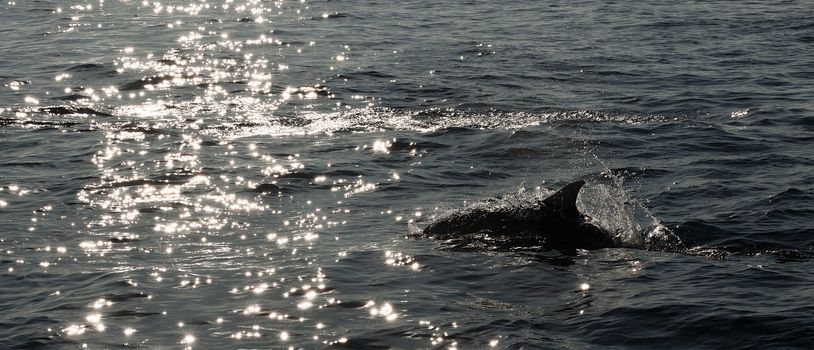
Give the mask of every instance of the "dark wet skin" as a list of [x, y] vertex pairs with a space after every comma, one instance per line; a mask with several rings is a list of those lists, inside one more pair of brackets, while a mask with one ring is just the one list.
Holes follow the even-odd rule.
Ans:
[[428, 225], [423, 231], [424, 236], [435, 239], [448, 240], [459, 240], [464, 243], [473, 240], [479, 240], [504, 249], [534, 247], [543, 250], [558, 250], [565, 254], [575, 254], [577, 249], [593, 250], [618, 246], [612, 238], [612, 234], [590, 223], [589, 218], [577, 210], [575, 202], [580, 189], [584, 184], [583, 180], [568, 185], [553, 195], [531, 206], [493, 209], [489, 208], [471, 208], [452, 213]]

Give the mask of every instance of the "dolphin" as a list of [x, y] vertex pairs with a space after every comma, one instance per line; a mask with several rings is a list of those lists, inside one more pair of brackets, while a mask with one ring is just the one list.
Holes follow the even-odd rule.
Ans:
[[579, 211], [576, 205], [577, 197], [585, 182], [580, 180], [567, 185], [552, 195], [529, 205], [509, 207], [501, 206], [496, 208], [477, 206], [451, 212], [437, 219], [421, 230], [420, 235], [433, 239], [459, 243], [477, 242], [500, 248], [531, 248], [547, 250], [556, 250], [568, 255], [575, 255], [578, 249], [593, 250], [621, 246], [615, 240], [613, 234], [593, 224], [591, 218]]

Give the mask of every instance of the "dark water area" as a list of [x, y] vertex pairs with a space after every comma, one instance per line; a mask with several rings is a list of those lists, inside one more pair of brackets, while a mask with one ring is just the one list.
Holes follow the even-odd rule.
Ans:
[[[601, 1], [440, 2], [199, 0], [189, 1], [10, 1], [0, 4], [0, 268], [0, 349], [383, 349], [810, 348], [814, 333], [814, 279], [810, 273], [814, 256], [814, 54], [814, 9], [808, 1], [605, 2]], [[521, 205], [578, 179], [587, 182], [576, 204], [626, 247], [579, 251], [575, 256], [548, 249], [452, 249], [440, 241], [415, 237], [414, 231], [462, 207]], [[652, 242], [669, 242], [671, 249], [653, 249]]]

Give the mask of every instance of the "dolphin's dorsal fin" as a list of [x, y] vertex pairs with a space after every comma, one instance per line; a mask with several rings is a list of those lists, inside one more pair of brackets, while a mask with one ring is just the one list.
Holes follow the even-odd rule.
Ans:
[[579, 180], [564, 187], [552, 195], [541, 202], [545, 206], [551, 209], [558, 210], [564, 217], [574, 217], [579, 215], [579, 212], [576, 206], [577, 197], [585, 182], [581, 180]]

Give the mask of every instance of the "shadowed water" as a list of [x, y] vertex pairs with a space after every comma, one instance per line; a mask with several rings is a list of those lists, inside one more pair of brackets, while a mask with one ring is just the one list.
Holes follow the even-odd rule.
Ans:
[[[53, 1], [3, 1], [0, 11], [0, 173], [0, 348], [378, 349], [747, 348], [808, 348], [814, 333], [811, 302], [814, 193], [812, 54], [813, 9], [806, 1], [748, 2], [609, 3], [597, 1], [441, 2], [196, 0], [192, 1]], [[628, 247], [581, 251], [575, 257], [532, 247], [451, 249], [442, 242], [413, 238], [411, 232], [462, 208], [518, 208], [580, 178], [587, 181], [577, 207]]]

